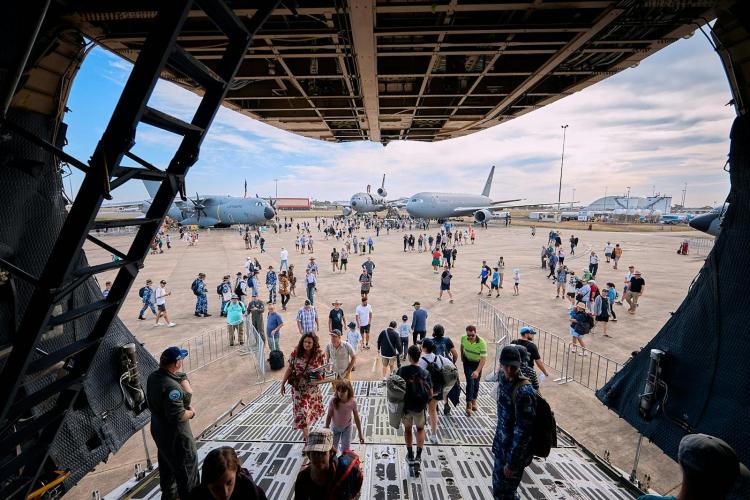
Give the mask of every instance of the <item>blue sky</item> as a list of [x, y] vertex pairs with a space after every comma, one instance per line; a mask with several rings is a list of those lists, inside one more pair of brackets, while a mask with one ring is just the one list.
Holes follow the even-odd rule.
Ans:
[[[394, 142], [385, 147], [372, 143], [331, 144], [290, 134], [224, 108], [220, 111], [204, 143], [199, 160], [188, 175], [187, 188], [189, 193], [242, 195], [244, 179], [248, 179], [248, 191], [265, 196], [274, 194], [274, 178], [278, 178], [279, 196], [307, 196], [317, 199], [344, 200], [370, 183], [376, 185], [384, 172], [389, 197], [407, 196], [423, 190], [480, 192], [490, 166], [498, 166], [491, 195], [496, 199], [523, 198], [531, 202], [557, 201], [562, 135], [560, 125], [568, 123], [562, 200], [571, 200], [574, 187], [576, 200], [585, 203], [607, 194], [624, 194], [630, 185], [632, 195], [671, 194], [676, 204], [681, 200], [683, 185], [687, 183], [687, 206], [721, 203], [729, 189], [728, 175], [723, 169], [729, 146], [728, 136], [735, 110], [725, 105], [730, 99], [729, 89], [718, 57], [701, 34], [669, 46], [642, 63], [585, 90], [509, 122], [469, 136], [436, 143]], [[69, 126], [67, 151], [87, 161], [108, 121], [130, 70], [130, 64], [103, 50], [95, 49], [89, 54], [74, 83], [65, 119]], [[177, 136], [143, 125], [138, 130], [134, 152], [160, 166], [167, 164], [178, 143]], [[160, 82], [149, 105], [189, 120], [199, 98], [169, 82]], [[144, 200], [148, 194], [139, 182], [129, 182], [114, 193], [116, 201]], [[76, 172], [65, 184], [76, 192], [82, 177]]]

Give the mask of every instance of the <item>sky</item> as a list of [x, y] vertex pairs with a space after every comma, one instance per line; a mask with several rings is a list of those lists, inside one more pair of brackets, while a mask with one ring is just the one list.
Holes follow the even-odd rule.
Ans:
[[[278, 196], [307, 197], [319, 200], [346, 200], [369, 184], [377, 186], [385, 172], [388, 198], [408, 196], [420, 191], [447, 191], [480, 193], [491, 165], [497, 165], [491, 195], [495, 200], [521, 198], [531, 203], [557, 202], [563, 134], [562, 125], [567, 123], [562, 188], [562, 202], [574, 200], [584, 205], [604, 195], [624, 195], [629, 185], [632, 196], [648, 196], [654, 192], [673, 196], [673, 204], [680, 204], [686, 182], [686, 207], [721, 204], [729, 190], [729, 176], [723, 169], [728, 152], [730, 127], [735, 114], [729, 103], [730, 92], [720, 60], [703, 36], [699, 33], [666, 47], [637, 66], [554, 103], [506, 123], [464, 137], [433, 143], [409, 141], [392, 142], [386, 146], [372, 142], [329, 143], [291, 134], [222, 107], [203, 144], [200, 157], [187, 176], [188, 193], [241, 196], [246, 178], [250, 195], [273, 196], [278, 178]], [[98, 47], [90, 52], [73, 84], [65, 121], [69, 125], [66, 151], [85, 161], [90, 157], [108, 122], [132, 65]], [[158, 166], [166, 166], [179, 143], [179, 137], [146, 125], [139, 125], [134, 152]], [[199, 97], [169, 82], [160, 81], [148, 105], [190, 121]], [[141, 183], [133, 180], [114, 191], [115, 202], [146, 200], [148, 194]], [[64, 184], [76, 194], [83, 176], [75, 171]]]

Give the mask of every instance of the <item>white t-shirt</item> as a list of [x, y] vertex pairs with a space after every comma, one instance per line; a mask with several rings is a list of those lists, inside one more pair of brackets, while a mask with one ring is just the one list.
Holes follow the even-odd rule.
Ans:
[[281, 250], [280, 255], [280, 259], [283, 261], [288, 259], [288, 250], [284, 249], [285, 250]]
[[590, 255], [590, 264], [598, 264], [599, 262], [599, 257], [596, 255]]
[[604, 250], [605, 252], [605, 254], [611, 254], [613, 250], [614, 247], [610, 244], [609, 244], [607, 245], [606, 245]]
[[360, 304], [356, 308], [356, 314], [359, 318], [360, 326], [365, 326], [369, 325], [370, 321], [370, 315], [372, 312], [372, 307], [369, 303], [365, 306]]
[[156, 290], [156, 305], [165, 305], [165, 303], [166, 289], [162, 287], [158, 287]]

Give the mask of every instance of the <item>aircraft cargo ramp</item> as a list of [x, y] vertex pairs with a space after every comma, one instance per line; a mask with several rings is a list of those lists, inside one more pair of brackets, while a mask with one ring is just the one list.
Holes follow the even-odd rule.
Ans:
[[[484, 383], [480, 386], [479, 412], [472, 417], [465, 417], [457, 408], [450, 417], [440, 416], [439, 429], [440, 446], [426, 445], [422, 463], [422, 473], [418, 479], [409, 478], [405, 462], [405, 449], [402, 432], [389, 426], [384, 389], [378, 382], [360, 381], [354, 383], [366, 444], [352, 444], [362, 460], [365, 479], [360, 499], [492, 499], [491, 480], [493, 458], [491, 449], [496, 419], [495, 401], [492, 395], [496, 384]], [[199, 461], [211, 450], [223, 446], [231, 446], [236, 449], [241, 460], [270, 499], [293, 499], [294, 481], [303, 461], [301, 433], [292, 427], [291, 396], [280, 396], [280, 381], [273, 381], [258, 398], [225, 422], [220, 422], [203, 432], [198, 443]], [[536, 459], [527, 469], [519, 492], [524, 499], [633, 499], [640, 493], [621, 474], [579, 445], [564, 430], [558, 429], [558, 446], [547, 459]], [[131, 480], [108, 494], [106, 499], [156, 499], [160, 497], [157, 471], [141, 481]], [[322, 385], [325, 406], [331, 400], [330, 385]], [[323, 426], [322, 417], [315, 426]]]

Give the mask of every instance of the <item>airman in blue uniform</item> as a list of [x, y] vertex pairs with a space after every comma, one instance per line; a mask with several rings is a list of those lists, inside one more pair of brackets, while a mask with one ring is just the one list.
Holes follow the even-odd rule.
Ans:
[[521, 359], [518, 350], [511, 346], [505, 346], [501, 352], [500, 360], [502, 367], [502, 373], [498, 383], [497, 426], [492, 448], [495, 459], [493, 473], [493, 495], [496, 500], [515, 500], [519, 498], [517, 490], [523, 476], [524, 468], [530, 464], [533, 458], [532, 451], [530, 447], [536, 406], [536, 395], [530, 383], [520, 372]]
[[157, 447], [162, 499], [170, 500], [175, 498], [188, 499], [191, 490], [199, 484], [199, 478], [196, 446], [189, 422], [196, 415], [191, 406], [192, 390], [185, 374], [179, 371], [182, 367], [182, 360], [188, 355], [188, 351], [173, 346], [165, 350], [160, 357], [160, 368], [149, 375], [147, 383], [147, 399], [151, 415], [151, 433]]
[[205, 275], [204, 273], [200, 273], [194, 283], [194, 292], [196, 296], [195, 316], [211, 316], [208, 313], [208, 308], [206, 292]]

